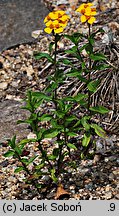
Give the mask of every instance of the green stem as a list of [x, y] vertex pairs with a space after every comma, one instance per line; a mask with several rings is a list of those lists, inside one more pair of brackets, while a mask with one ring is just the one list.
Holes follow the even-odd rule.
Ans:
[[[22, 160], [22, 159], [19, 154], [15, 151], [15, 155], [16, 153], [18, 160], [23, 164], [21, 165], [25, 168], [24, 169], [29, 176], [33, 175], [32, 174], [32, 172], [31, 174], [27, 167], [26, 165]], [[32, 185], [35, 186], [36, 190], [37, 189], [38, 193], [40, 192], [38, 187], [37, 187], [37, 183], [36, 180], [31, 179]]]
[[53, 167], [48, 158], [47, 154], [45, 154], [45, 152], [41, 145], [40, 141], [37, 142], [39, 143], [38, 147], [42, 154], [42, 156], [48, 163], [51, 169], [53, 169]]
[[[54, 58], [54, 77], [56, 83], [57, 75], [57, 35], [55, 35], [55, 45]], [[57, 110], [57, 100], [56, 102], [57, 98], [57, 88], [55, 88], [54, 95], [54, 99], [56, 108]]]
[[[89, 59], [89, 68], [88, 79], [88, 83], [90, 81], [91, 77], [91, 70], [92, 64], [90, 56]], [[89, 89], [88, 92], [88, 111], [90, 115], [90, 111], [91, 97], [91, 93]], [[90, 24], [88, 24], [89, 30], [89, 38], [91, 34]]]

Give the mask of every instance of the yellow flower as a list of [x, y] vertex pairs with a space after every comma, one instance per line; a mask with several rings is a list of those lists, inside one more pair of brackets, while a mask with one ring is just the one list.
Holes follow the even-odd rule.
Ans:
[[44, 22], [46, 26], [46, 29], [45, 27], [44, 31], [49, 34], [53, 31], [54, 33], [58, 34], [62, 32], [63, 32], [63, 31], [66, 26], [69, 19], [69, 17], [70, 16], [66, 15], [65, 11], [59, 10], [57, 11], [50, 12], [46, 17], [45, 16]]
[[90, 24], [93, 24], [95, 20], [96, 20], [94, 16], [96, 15], [96, 8], [92, 8], [93, 4], [94, 3], [83, 3], [83, 5], [82, 3], [76, 11], [81, 13], [82, 14], [81, 19], [81, 21], [82, 23], [87, 22]]
[[45, 27], [44, 31], [49, 34], [53, 31], [55, 32], [53, 33], [59, 33], [63, 32], [65, 25], [61, 23], [60, 24], [58, 20], [51, 21], [51, 20], [47, 22], [46, 25], [46, 29]]
[[96, 19], [95, 17], [90, 17], [88, 20], [89, 25], [90, 24], [93, 24]]

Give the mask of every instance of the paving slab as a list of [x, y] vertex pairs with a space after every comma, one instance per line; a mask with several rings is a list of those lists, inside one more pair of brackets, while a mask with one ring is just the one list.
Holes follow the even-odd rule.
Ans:
[[34, 40], [31, 36], [32, 31], [38, 30], [39, 29], [43, 29], [44, 25], [43, 21], [45, 17], [48, 13], [49, 12], [42, 0], [0, 0], [0, 51], [1, 51], [15, 45], [30, 42]]

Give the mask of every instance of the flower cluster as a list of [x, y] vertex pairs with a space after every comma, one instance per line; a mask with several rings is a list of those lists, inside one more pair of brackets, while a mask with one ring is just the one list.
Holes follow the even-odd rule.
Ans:
[[68, 19], [69, 21], [69, 16], [64, 12], [66, 11], [59, 10], [57, 11], [50, 12], [46, 17], [45, 16], [44, 22], [46, 26], [47, 27], [43, 30], [47, 33], [50, 34], [52, 32], [56, 33], [54, 34], [58, 34], [62, 32], [63, 32], [64, 29], [67, 25]]
[[93, 24], [95, 20], [95, 17], [94, 17], [96, 14], [96, 8], [92, 8], [93, 4], [91, 3], [84, 3], [80, 5], [80, 6], [76, 11], [81, 13], [82, 14], [81, 19], [81, 21], [82, 23], [87, 22], [90, 24]]

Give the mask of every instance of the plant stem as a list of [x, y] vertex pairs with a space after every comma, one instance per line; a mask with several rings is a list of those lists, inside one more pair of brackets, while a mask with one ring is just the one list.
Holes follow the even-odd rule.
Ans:
[[42, 154], [42, 156], [48, 163], [51, 169], [53, 169], [53, 167], [48, 158], [47, 154], [45, 154], [40, 142], [40, 141], [37, 142], [39, 143], [38, 147]]
[[[56, 83], [57, 75], [57, 35], [55, 35], [55, 45], [54, 58], [54, 77]], [[57, 97], [57, 88], [55, 88], [54, 95], [54, 99], [56, 108], [57, 110], [57, 101], [56, 103]]]
[[[26, 165], [22, 160], [22, 159], [19, 154], [15, 151], [15, 155], [16, 153], [18, 160], [23, 164], [21, 165], [25, 168], [24, 169], [29, 176], [33, 175], [32, 174], [32, 172], [31, 174], [27, 167]], [[40, 192], [38, 186], [37, 188], [37, 184], [36, 180], [31, 179], [32, 185], [36, 187], [34, 188], [36, 188], [38, 193]]]
[[[91, 76], [91, 70], [92, 64], [90, 56], [89, 57], [89, 67], [88, 80], [89, 83]], [[88, 111], [90, 115], [90, 109], [91, 97], [91, 93], [89, 89], [88, 92]], [[89, 32], [89, 36], [88, 34], [89, 38], [91, 34], [90, 24], [88, 24]], [[89, 43], [90, 43], [90, 42], [89, 41]]]

